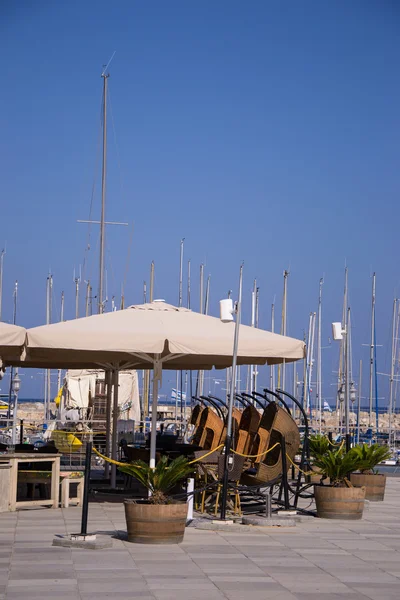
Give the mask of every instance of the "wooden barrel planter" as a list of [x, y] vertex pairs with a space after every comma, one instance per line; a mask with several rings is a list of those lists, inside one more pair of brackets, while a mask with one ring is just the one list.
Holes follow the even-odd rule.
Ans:
[[372, 501], [383, 501], [385, 492], [386, 480], [386, 474], [374, 474], [352, 473], [350, 476], [350, 480], [353, 485], [357, 487], [365, 486], [366, 490], [365, 499]]
[[333, 519], [358, 520], [362, 518], [365, 496], [365, 487], [341, 487], [321, 486], [315, 485], [314, 489], [317, 512], [317, 516], [321, 518]]
[[151, 504], [146, 501], [138, 502], [126, 500], [124, 503], [127, 526], [128, 538], [129, 542], [148, 544], [177, 544], [183, 541], [187, 517], [187, 502], [177, 502], [170, 504]]

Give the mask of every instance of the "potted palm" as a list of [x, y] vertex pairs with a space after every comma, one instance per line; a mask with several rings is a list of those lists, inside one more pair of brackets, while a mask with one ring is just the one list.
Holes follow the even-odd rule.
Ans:
[[316, 458], [314, 462], [315, 466], [319, 469], [324, 479], [329, 477], [330, 485], [315, 485], [314, 489], [317, 512], [317, 516], [322, 518], [337, 519], [361, 519], [364, 507], [365, 493], [365, 487], [354, 487], [348, 478], [350, 473], [358, 469], [360, 464], [360, 459], [352, 451], [346, 452], [341, 449], [334, 450], [328, 450], [325, 455]]
[[[315, 473], [315, 475], [310, 475], [310, 479], [311, 483], [319, 483], [323, 477], [321, 473], [319, 468], [315, 464], [315, 460], [322, 456], [326, 455], [330, 448], [330, 444], [328, 439], [325, 435], [321, 434], [315, 434], [310, 436], [309, 437], [308, 442], [309, 446], [310, 456], [312, 460], [312, 469]], [[325, 483], [329, 483], [329, 481], [325, 481]]]
[[187, 514], [187, 502], [177, 501], [168, 495], [178, 482], [187, 477], [194, 470], [185, 457], [180, 456], [169, 463], [168, 456], [162, 456], [153, 470], [148, 464], [141, 460], [119, 467], [122, 472], [135, 478], [146, 487], [149, 492], [149, 498], [142, 500], [124, 500], [128, 537], [128, 541], [137, 543], [162, 544], [180, 543], [183, 539]]
[[351, 474], [350, 479], [351, 483], [357, 487], [365, 486], [366, 490], [365, 498], [372, 501], [383, 501], [384, 497], [386, 482], [386, 475], [377, 473], [374, 469], [381, 462], [390, 458], [391, 453], [388, 447], [375, 444], [370, 446], [363, 444], [364, 445], [354, 447], [351, 452], [358, 457], [360, 464], [358, 468], [359, 472]]

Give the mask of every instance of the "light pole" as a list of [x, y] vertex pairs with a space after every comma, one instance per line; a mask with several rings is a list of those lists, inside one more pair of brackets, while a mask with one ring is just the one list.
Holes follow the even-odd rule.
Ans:
[[234, 336], [234, 340], [232, 364], [232, 374], [230, 384], [230, 391], [227, 420], [227, 427], [225, 443], [224, 466], [224, 471], [221, 504], [221, 520], [225, 520], [226, 514], [226, 506], [228, 490], [229, 467], [232, 461], [231, 451], [232, 435], [232, 416], [236, 386], [236, 371], [238, 348], [241, 311], [242, 292], [243, 264], [240, 268], [239, 287], [239, 297], [234, 309], [233, 304], [231, 299], [224, 300], [220, 301], [221, 319], [222, 322], [228, 323], [233, 321], [233, 314], [236, 314], [236, 320]]
[[349, 422], [350, 402], [354, 402], [356, 398], [356, 390], [353, 382], [350, 382], [350, 347], [348, 325], [346, 329], [342, 329], [342, 323], [334, 322], [332, 326], [333, 339], [336, 341], [345, 339], [345, 371], [344, 384], [340, 387], [339, 394], [339, 401], [344, 403], [346, 451], [350, 450], [351, 446], [351, 440]]
[[20, 388], [21, 380], [18, 373], [18, 369], [16, 369], [15, 374], [12, 380], [12, 388], [14, 395], [13, 419], [12, 434], [12, 446], [16, 447], [15, 446], [16, 442], [16, 431], [17, 415], [18, 399], [18, 395]]

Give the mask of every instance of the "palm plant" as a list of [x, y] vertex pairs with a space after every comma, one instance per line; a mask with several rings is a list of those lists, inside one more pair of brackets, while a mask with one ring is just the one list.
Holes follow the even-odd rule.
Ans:
[[359, 460], [358, 470], [362, 473], [374, 472], [374, 468], [381, 462], [390, 458], [391, 454], [390, 450], [388, 447], [377, 444], [373, 444], [369, 446], [365, 444], [353, 447], [350, 452]]
[[309, 437], [309, 444], [310, 454], [313, 458], [317, 458], [324, 455], [329, 451], [330, 447], [329, 440], [325, 435], [320, 434], [316, 434]]
[[162, 456], [154, 469], [143, 461], [139, 460], [135, 461], [124, 466], [119, 466], [120, 471], [135, 478], [147, 488], [151, 494], [149, 501], [154, 504], [167, 504], [172, 501], [168, 497], [167, 492], [173, 488], [176, 483], [189, 475], [193, 470], [193, 468], [184, 456], [179, 456], [170, 463], [167, 456]]
[[336, 450], [328, 450], [324, 455], [316, 457], [314, 464], [320, 471], [324, 478], [329, 478], [332, 486], [339, 487], [344, 485], [349, 486], [348, 477], [349, 473], [359, 469], [361, 463], [359, 457], [351, 451], [345, 453], [342, 448]]

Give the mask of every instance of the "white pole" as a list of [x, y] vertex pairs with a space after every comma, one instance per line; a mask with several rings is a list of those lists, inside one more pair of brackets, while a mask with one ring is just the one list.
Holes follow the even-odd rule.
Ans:
[[[18, 399], [18, 392], [17, 390], [13, 390], [14, 394], [14, 399], [13, 416], [12, 437], [12, 446], [15, 447], [16, 443], [16, 433], [17, 421]], [[15, 371], [14, 378], [19, 376], [18, 375], [18, 368], [16, 368]]]
[[322, 326], [322, 291], [323, 279], [321, 277], [319, 287], [318, 317], [318, 327], [317, 350], [317, 401], [319, 413], [319, 431], [321, 434], [322, 426], [322, 355], [321, 346], [322, 334], [321, 330]]
[[2, 319], [2, 298], [3, 278], [3, 274], [4, 260], [5, 250], [4, 248], [1, 252], [0, 257], [0, 322]]
[[154, 469], [156, 464], [156, 447], [157, 425], [157, 415], [158, 393], [159, 383], [161, 376], [162, 362], [158, 359], [154, 360], [153, 375], [153, 385], [152, 408], [151, 433], [150, 444], [150, 468]]
[[375, 337], [375, 303], [376, 281], [376, 275], [377, 274], [373, 273], [372, 288], [372, 296], [371, 319], [371, 333], [370, 356], [369, 385], [369, 424], [371, 428], [373, 425], [373, 379], [374, 359]]
[[187, 490], [188, 498], [187, 502], [188, 504], [187, 521], [190, 522], [193, 520], [193, 514], [194, 496], [193, 491], [194, 493], [194, 479], [190, 477], [187, 481]]
[[[117, 367], [113, 371], [113, 400], [112, 423], [112, 446], [111, 451], [112, 459], [116, 461], [118, 453], [118, 402], [119, 380], [119, 371]], [[111, 468], [111, 488], [115, 489], [116, 485], [116, 465], [112, 463]]]
[[[271, 364], [270, 371], [270, 387], [271, 391], [275, 391], [275, 366]], [[275, 327], [275, 306], [274, 302], [271, 306], [271, 332], [274, 333]]]
[[396, 327], [397, 305], [397, 299], [395, 299], [393, 303], [392, 328], [392, 342], [391, 359], [391, 363], [389, 395], [389, 437], [388, 442], [390, 447], [391, 442], [392, 426], [393, 404], [394, 373], [395, 368], [396, 356], [396, 346], [395, 337]]

